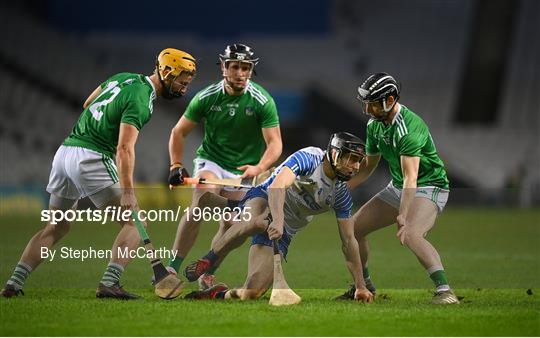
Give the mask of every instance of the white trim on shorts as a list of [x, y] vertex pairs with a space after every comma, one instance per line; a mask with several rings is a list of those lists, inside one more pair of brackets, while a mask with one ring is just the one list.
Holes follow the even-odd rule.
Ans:
[[83, 147], [69, 146], [61, 145], [58, 149], [54, 157], [48, 184], [46, 189], [51, 195], [49, 205], [63, 209], [69, 209], [74, 207], [77, 200], [88, 197], [92, 200], [96, 207], [101, 208], [113, 198], [120, 195], [120, 186], [118, 182], [118, 171], [113, 159], [103, 154]]
[[[220, 179], [231, 179], [238, 178], [242, 175], [233, 173], [224, 169], [213, 161], [198, 157], [193, 160], [194, 165], [193, 176], [197, 177], [201, 171], [210, 171]], [[243, 188], [227, 187], [223, 187], [223, 190], [232, 191], [247, 191], [248, 189]]]
[[[416, 188], [415, 197], [420, 197], [428, 199], [432, 201], [437, 207], [438, 213], [442, 212], [448, 200], [449, 194], [449, 190], [438, 187], [432, 186], [422, 186]], [[396, 188], [391, 180], [390, 183], [383, 189], [374, 196], [378, 198], [389, 204], [398, 210], [400, 206], [402, 189]]]

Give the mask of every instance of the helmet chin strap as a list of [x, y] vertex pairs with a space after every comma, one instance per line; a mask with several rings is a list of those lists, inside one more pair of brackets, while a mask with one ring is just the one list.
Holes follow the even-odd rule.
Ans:
[[[158, 77], [162, 86], [162, 91], [161, 96], [166, 99], [171, 100], [173, 99], [182, 97], [184, 95], [180, 92], [176, 93], [176, 94], [172, 91], [172, 87], [174, 82], [174, 78], [173, 80], [169, 86], [167, 86], [164, 80], [161, 75], [161, 74], [158, 73]], [[175, 80], [177, 76], [176, 75]]]

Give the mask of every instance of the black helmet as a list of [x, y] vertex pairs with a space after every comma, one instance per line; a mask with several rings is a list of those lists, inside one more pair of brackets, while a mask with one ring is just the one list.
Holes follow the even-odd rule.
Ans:
[[[401, 89], [401, 85], [390, 75], [386, 73], [377, 73], [369, 76], [358, 88], [358, 98], [362, 103], [362, 108], [367, 115], [371, 115], [366, 110], [367, 103], [374, 102], [381, 102], [384, 110], [387, 114], [378, 118], [372, 117], [373, 118], [380, 121], [385, 119], [396, 103], [399, 98], [399, 93]], [[386, 106], [386, 99], [391, 96], [395, 97], [394, 104], [390, 107]]]
[[222, 63], [229, 61], [238, 61], [252, 63], [254, 67], [258, 62], [260, 58], [255, 58], [253, 50], [248, 46], [244, 44], [238, 43], [234, 43], [236, 44], [228, 45], [225, 50], [224, 54], [220, 54], [219, 58]]
[[[336, 169], [336, 164], [339, 159], [343, 156], [351, 153], [363, 158], [365, 155], [365, 144], [363, 140], [356, 136], [352, 134], [345, 132], [339, 132], [333, 134], [330, 139], [329, 143], [327, 147], [326, 156], [332, 168], [336, 174], [337, 178], [342, 181], [348, 181], [353, 177], [349, 175], [344, 173], [343, 173]], [[334, 159], [332, 159], [332, 149], [336, 149], [336, 155]]]
[[370, 101], [368, 102], [384, 100], [390, 96], [395, 96], [396, 102], [399, 97], [400, 89], [400, 84], [390, 75], [386, 73], [382, 72], [371, 75], [367, 78], [358, 89], [358, 99], [362, 101]]

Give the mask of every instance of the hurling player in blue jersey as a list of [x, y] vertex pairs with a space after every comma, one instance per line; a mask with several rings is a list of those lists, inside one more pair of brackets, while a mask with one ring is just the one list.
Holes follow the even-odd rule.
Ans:
[[206, 271], [220, 262], [228, 253], [242, 244], [248, 237], [252, 236], [252, 243], [249, 254], [247, 279], [242, 287], [237, 289], [229, 289], [225, 284], [218, 284], [204, 291], [195, 291], [185, 297], [195, 299], [256, 299], [262, 296], [273, 283], [273, 240], [278, 239], [279, 249], [282, 255], [286, 257], [292, 237], [300, 230], [306, 227], [315, 215], [334, 209], [347, 266], [353, 278], [356, 288], [354, 299], [368, 302], [373, 302], [373, 294], [366, 288], [362, 273], [358, 244], [354, 236], [354, 225], [352, 221], [352, 199], [346, 182], [358, 172], [365, 155], [365, 144], [361, 139], [349, 133], [341, 132], [332, 135], [326, 152], [316, 147], [306, 147], [294, 153], [274, 171], [270, 178], [260, 185], [249, 190], [239, 205], [251, 214], [251, 219], [234, 223], [212, 246], [212, 250], [202, 258], [186, 267], [185, 274], [189, 281], [194, 281]]

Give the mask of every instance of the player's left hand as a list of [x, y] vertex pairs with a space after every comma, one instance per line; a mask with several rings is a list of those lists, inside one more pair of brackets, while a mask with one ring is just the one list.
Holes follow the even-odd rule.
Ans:
[[399, 216], [398, 214], [396, 221], [397, 221], [398, 231], [396, 236], [399, 238], [401, 244], [404, 245], [405, 238], [407, 230], [408, 230], [407, 225], [406, 219], [401, 213]]
[[268, 235], [270, 240], [279, 239], [283, 234], [283, 223], [279, 224], [275, 221], [272, 221], [269, 225], [267, 231]]
[[242, 179], [248, 177], [254, 177], [258, 175], [264, 171], [257, 165], [256, 166], [248, 165], [244, 165], [236, 168], [239, 170], [244, 171], [244, 172], [241, 176]]
[[354, 299], [358, 301], [361, 301], [365, 303], [372, 303], [374, 299], [374, 297], [373, 295], [368, 289], [364, 288], [357, 288], [355, 292]]

